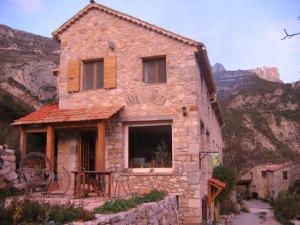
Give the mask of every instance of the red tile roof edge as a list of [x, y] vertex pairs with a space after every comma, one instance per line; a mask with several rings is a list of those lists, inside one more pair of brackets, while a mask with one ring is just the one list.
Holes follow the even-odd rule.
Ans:
[[[19, 125], [42, 124], [54, 123], [69, 122], [74, 122], [87, 121], [100, 120], [107, 119], [119, 112], [124, 106], [98, 107], [91, 108], [71, 109], [59, 109], [58, 103], [53, 103], [55, 104], [51, 104], [43, 106], [39, 109], [14, 121], [11, 125]], [[83, 115], [84, 110], [88, 114]], [[100, 113], [103, 108], [103, 114]], [[99, 114], [99, 116], [96, 115]]]
[[198, 47], [199, 46], [204, 46], [204, 44], [202, 43], [180, 35], [157, 26], [149, 23], [142, 20], [129, 15], [110, 8], [106, 6], [102, 5], [98, 3], [91, 3], [81, 10], [52, 33], [53, 37], [54, 38], [58, 40], [59, 40], [59, 35], [69, 28], [70, 27], [79, 20], [90, 11], [90, 10], [95, 9], [103, 11], [103, 12], [114, 16], [121, 19], [137, 25], [165, 36], [189, 45]]
[[225, 188], [226, 186], [227, 185], [223, 182], [219, 180], [214, 178], [210, 178], [209, 180], [208, 178], [208, 183], [211, 183], [218, 186], [222, 188]]

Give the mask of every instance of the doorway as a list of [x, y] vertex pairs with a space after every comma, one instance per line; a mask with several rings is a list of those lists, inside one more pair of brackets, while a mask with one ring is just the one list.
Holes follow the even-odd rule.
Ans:
[[88, 131], [90, 132], [82, 132], [81, 135], [80, 153], [79, 158], [79, 166], [80, 170], [90, 171], [94, 171], [95, 169], [95, 159], [96, 139], [96, 132]]

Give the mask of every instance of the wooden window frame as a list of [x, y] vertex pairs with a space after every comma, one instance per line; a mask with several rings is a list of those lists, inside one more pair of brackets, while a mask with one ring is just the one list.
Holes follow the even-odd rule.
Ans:
[[261, 174], [262, 178], [267, 178], [267, 171], [261, 171]]
[[[92, 58], [94, 59], [90, 59], [82, 60], [82, 86], [81, 90], [84, 91], [91, 91], [100, 89], [104, 89], [104, 58]], [[94, 63], [93, 68], [93, 88], [91, 89], [86, 89], [85, 86], [86, 85], [85, 80], [85, 75], [86, 77], [85, 70], [85, 63]], [[102, 71], [103, 77], [103, 87], [99, 88], [97, 88], [97, 64], [95, 63], [100, 62], [103, 64], [103, 73]]]
[[283, 171], [283, 180], [288, 180], [288, 171]]
[[[167, 83], [167, 59], [166, 55], [158, 55], [160, 56], [143, 57], [142, 56], [143, 72], [143, 82], [150, 85], [153, 84], [162, 84]], [[149, 83], [144, 80], [146, 80], [145, 73], [145, 62], [154, 60], [165, 60], [165, 81], [163, 82], [159, 82], [158, 63], [155, 64], [155, 81], [153, 83]]]
[[[130, 170], [134, 173], [171, 173], [173, 172], [175, 167], [174, 156], [174, 133], [173, 124], [170, 122], [159, 122], [155, 121], [157, 122], [138, 123], [134, 123], [125, 125], [124, 130], [124, 134], [125, 141], [124, 139], [125, 147], [125, 152], [124, 156], [125, 162], [125, 168]], [[171, 126], [172, 144], [172, 167], [160, 168], [130, 168], [129, 165], [129, 127], [136, 127], [155, 126], [160, 126], [162, 125], [169, 125]]]

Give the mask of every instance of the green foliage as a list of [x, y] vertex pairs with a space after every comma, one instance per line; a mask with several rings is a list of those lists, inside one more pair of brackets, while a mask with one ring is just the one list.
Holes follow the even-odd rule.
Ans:
[[12, 224], [33, 225], [47, 224], [51, 222], [52, 224], [59, 225], [72, 221], [81, 220], [85, 221], [94, 219], [94, 216], [92, 212], [87, 211], [80, 207], [76, 207], [70, 203], [63, 205], [51, 205], [47, 203], [43, 203], [26, 199], [20, 201], [16, 200], [11, 202], [11, 203], [7, 208], [2, 207], [0, 210], [0, 225]]
[[114, 201], [109, 201], [105, 202], [105, 204], [95, 209], [96, 214], [97, 213], [103, 214], [116, 213], [126, 211], [132, 208], [134, 208], [143, 203], [156, 202], [161, 200], [166, 196], [166, 192], [156, 190], [152, 190], [150, 193], [142, 195], [143, 196], [138, 196], [128, 199], [118, 199]]
[[281, 191], [278, 195], [277, 199], [274, 202], [274, 204], [275, 214], [286, 219], [292, 219], [296, 217], [296, 216], [300, 214], [300, 196], [295, 193], [291, 193], [287, 191]]
[[232, 168], [224, 166], [221, 166], [214, 168], [213, 175], [213, 177], [225, 183], [226, 185], [226, 186], [219, 195], [216, 199], [217, 201], [221, 203], [225, 201], [230, 195], [234, 189], [236, 182], [237, 178], [237, 174], [236, 173]]
[[155, 158], [157, 165], [155, 166], [160, 167], [167, 167], [169, 162], [173, 161], [172, 160], [172, 155], [170, 151], [168, 149], [167, 141], [163, 140], [162, 140], [160, 144], [158, 145], [156, 150], [154, 154], [155, 154]]
[[291, 193], [298, 193], [296, 194], [300, 195], [300, 179], [295, 180], [294, 183], [289, 187], [291, 188], [289, 188]]

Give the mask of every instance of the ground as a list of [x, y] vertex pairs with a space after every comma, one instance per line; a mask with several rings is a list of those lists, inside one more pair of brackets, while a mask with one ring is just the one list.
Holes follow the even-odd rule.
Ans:
[[234, 221], [233, 220], [233, 225], [249, 225], [251, 222], [251, 225], [280, 225], [280, 223], [276, 221], [276, 217], [275, 219], [272, 209], [271, 211], [271, 206], [267, 203], [257, 200], [252, 200], [250, 201], [246, 201], [244, 202], [250, 211], [250, 213], [246, 213], [242, 212], [240, 214], [236, 215]]

